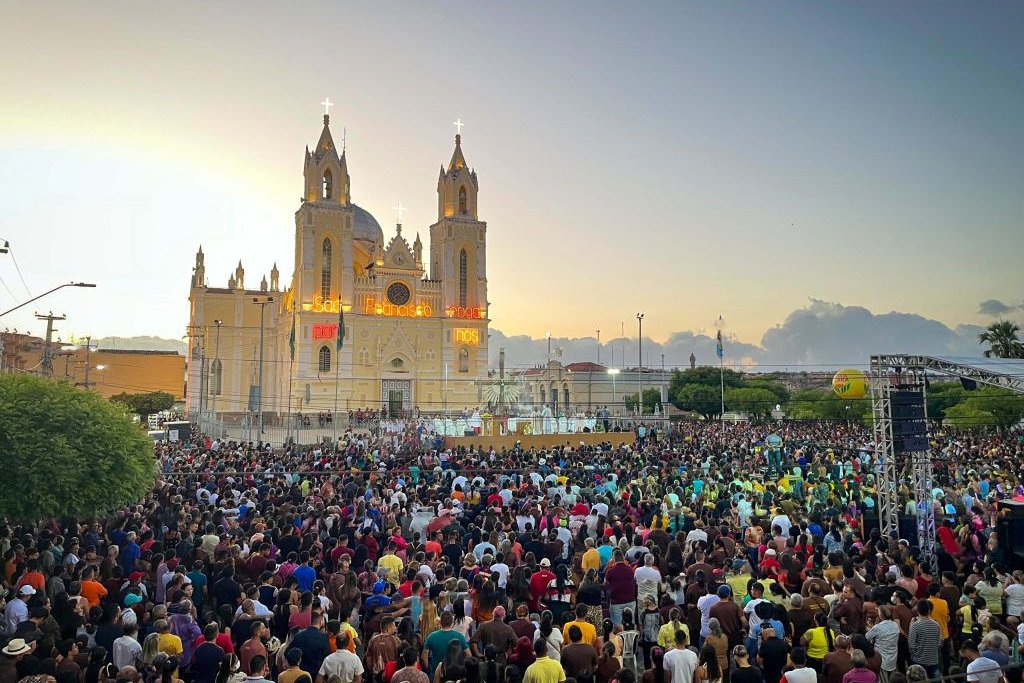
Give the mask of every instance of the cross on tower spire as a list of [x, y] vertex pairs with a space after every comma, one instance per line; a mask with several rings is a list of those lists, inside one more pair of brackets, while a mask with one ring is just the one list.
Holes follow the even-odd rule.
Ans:
[[404, 208], [399, 200], [397, 206], [393, 207], [396, 213], [397, 217], [397, 221], [398, 225], [401, 225], [404, 212], [408, 210], [405, 207]]

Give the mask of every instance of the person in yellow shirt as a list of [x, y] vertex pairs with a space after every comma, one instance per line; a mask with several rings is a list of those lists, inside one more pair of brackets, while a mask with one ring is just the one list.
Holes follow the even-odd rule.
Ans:
[[387, 581], [397, 588], [401, 583], [404, 566], [404, 562], [396, 555], [397, 545], [392, 541], [387, 544], [384, 555], [378, 561], [378, 567], [385, 569], [387, 573], [386, 577]]
[[945, 599], [939, 597], [939, 592], [941, 588], [940, 584], [936, 583], [931, 583], [928, 588], [929, 597], [928, 600], [932, 605], [931, 617], [938, 622], [940, 630], [941, 637], [944, 642], [949, 639], [950, 635], [949, 628], [949, 611], [948, 604]]
[[657, 640], [658, 645], [664, 649], [668, 650], [675, 646], [675, 631], [684, 631], [687, 635], [687, 640], [689, 640], [689, 632], [687, 623], [681, 621], [681, 610], [677, 607], [673, 607], [669, 613], [669, 621], [661, 626], [658, 633]]
[[[575, 609], [575, 620], [566, 623], [562, 628], [562, 633], [567, 633], [569, 628], [574, 625], [580, 628], [582, 635], [582, 642], [596, 647], [598, 642], [596, 629], [595, 625], [586, 620], [588, 612], [588, 606], [583, 603], [578, 603]], [[537, 642], [544, 642], [543, 639]]]
[[548, 656], [548, 645], [546, 640], [542, 638], [535, 642], [534, 649], [537, 660], [528, 666], [523, 679], [523, 683], [563, 683], [566, 679], [565, 671], [559, 661], [552, 659]]
[[601, 562], [600, 554], [596, 551], [594, 540], [588, 537], [585, 541], [586, 550], [582, 557], [582, 569], [585, 574], [589, 569], [600, 570]]
[[180, 637], [170, 633], [170, 623], [165, 619], [159, 619], [154, 624], [154, 629], [158, 635], [158, 651], [166, 654], [169, 656], [176, 656], [180, 657], [183, 653], [183, 645]]

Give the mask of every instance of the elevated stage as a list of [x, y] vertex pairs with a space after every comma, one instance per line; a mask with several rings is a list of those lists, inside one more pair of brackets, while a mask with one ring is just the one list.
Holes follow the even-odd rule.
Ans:
[[588, 446], [592, 446], [607, 442], [616, 448], [621, 444], [632, 445], [636, 440], [636, 434], [630, 430], [621, 432], [591, 432], [556, 434], [543, 434], [521, 435], [517, 434], [497, 435], [481, 435], [457, 437], [444, 436], [445, 448], [468, 447], [482, 447], [488, 450], [492, 447], [497, 451], [514, 448], [518, 442], [524, 450], [535, 449], [539, 450], [562, 446], [577, 448], [581, 442]]

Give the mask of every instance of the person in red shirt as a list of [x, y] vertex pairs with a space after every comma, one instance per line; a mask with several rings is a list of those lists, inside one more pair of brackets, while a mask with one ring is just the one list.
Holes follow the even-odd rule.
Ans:
[[612, 623], [616, 626], [622, 623], [622, 614], [627, 607], [635, 614], [637, 591], [633, 567], [625, 561], [625, 557], [621, 549], [616, 549], [605, 571], [605, 585], [609, 602], [609, 613]]
[[540, 563], [540, 567], [539, 571], [533, 574], [530, 579], [530, 591], [529, 601], [531, 609], [536, 610], [540, 609], [539, 599], [546, 595], [550, 582], [556, 578], [554, 573], [550, 569], [551, 564], [549, 558], [543, 558]]
[[46, 580], [40, 569], [40, 565], [38, 560], [29, 560], [27, 571], [22, 575], [15, 588], [19, 589], [24, 585], [29, 585], [38, 592], [42, 592], [45, 586]]

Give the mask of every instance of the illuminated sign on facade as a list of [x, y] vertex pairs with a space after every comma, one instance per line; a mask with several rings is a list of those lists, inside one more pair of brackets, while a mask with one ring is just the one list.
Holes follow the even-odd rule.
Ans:
[[313, 300], [312, 309], [313, 312], [322, 313], [320, 312], [338, 313], [341, 303], [339, 299], [326, 299], [320, 295], [316, 295]]
[[452, 306], [447, 308], [445, 312], [447, 317], [465, 319], [486, 319], [486, 308], [476, 307], [462, 307]]
[[462, 328], [456, 328], [454, 331], [454, 338], [456, 343], [474, 346], [478, 346], [480, 342], [480, 332], [478, 329]]
[[338, 324], [312, 324], [312, 338], [316, 340], [335, 339], [338, 329]]
[[376, 300], [373, 296], [368, 296], [364, 299], [362, 313], [368, 315], [376, 315], [392, 317], [431, 317], [433, 313], [432, 307], [428, 304], [408, 304], [396, 305], [384, 300]]

